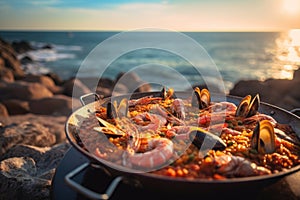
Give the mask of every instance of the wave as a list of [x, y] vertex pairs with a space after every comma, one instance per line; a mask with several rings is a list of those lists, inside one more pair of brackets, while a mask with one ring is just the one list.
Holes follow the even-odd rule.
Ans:
[[72, 51], [81, 51], [82, 47], [81, 46], [71, 45], [67, 46], [67, 45], [52, 44], [39, 42], [30, 42], [30, 43], [34, 50], [31, 50], [23, 54], [18, 55], [18, 57], [21, 61], [24, 57], [29, 57], [32, 61], [41, 62], [51, 62], [64, 59], [72, 59], [76, 58], [76, 54], [74, 53], [69, 53]]
[[45, 47], [51, 47], [51, 49], [53, 49], [57, 51], [82, 51], [82, 47], [81, 46], [73, 45], [66, 45], [56, 44], [40, 42], [31, 41], [30, 44], [34, 49], [43, 49]]

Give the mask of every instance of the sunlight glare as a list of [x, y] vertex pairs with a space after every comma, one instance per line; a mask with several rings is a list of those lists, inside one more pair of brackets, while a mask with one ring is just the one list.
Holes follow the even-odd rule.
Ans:
[[293, 15], [299, 13], [300, 11], [300, 1], [298, 0], [283, 0], [283, 2], [282, 9], [289, 14]]

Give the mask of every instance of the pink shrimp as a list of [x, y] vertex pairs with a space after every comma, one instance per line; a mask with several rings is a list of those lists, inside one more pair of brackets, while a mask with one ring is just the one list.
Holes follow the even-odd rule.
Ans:
[[185, 113], [184, 104], [182, 99], [175, 99], [172, 104], [172, 112], [176, 114], [176, 118], [177, 117], [180, 119], [184, 120], [185, 118]]
[[226, 176], [247, 176], [262, 175], [271, 174], [271, 171], [266, 168], [258, 166], [254, 163], [252, 163], [244, 158], [237, 156], [221, 155], [223, 156], [216, 156], [214, 160], [216, 165], [217, 167], [218, 165], [217, 172], [219, 173]]
[[231, 129], [226, 127], [223, 127], [222, 130], [222, 134], [226, 134], [224, 135], [230, 134], [234, 136], [239, 135], [241, 135], [241, 132], [236, 130]]
[[163, 138], [153, 138], [148, 140], [148, 149], [152, 149], [149, 151], [144, 152], [146, 153], [133, 153], [135, 154], [129, 156], [129, 161], [135, 166], [145, 168], [152, 168], [160, 166], [167, 162], [172, 156], [173, 154], [173, 143], [169, 139]]
[[153, 113], [154, 113], [163, 117], [169, 122], [173, 124], [179, 125], [183, 125], [185, 124], [184, 120], [182, 120], [176, 117], [170, 113], [164, 108], [158, 105], [154, 105], [153, 107], [152, 105], [150, 112]]
[[265, 114], [260, 113], [258, 114], [244, 119], [243, 122], [246, 124], [256, 123], [257, 121], [268, 120], [272, 123], [273, 127], [274, 126], [278, 123], [277, 122], [274, 118], [270, 116]]
[[[143, 113], [136, 115], [138, 116], [133, 117], [133, 119], [136, 123], [136, 124], [140, 125], [139, 127], [142, 131], [149, 130], [157, 131], [159, 128], [167, 123], [167, 121], [163, 116], [155, 114], [147, 113], [149, 112], [145, 112]], [[151, 122], [147, 125], [144, 125], [146, 121], [150, 121]]]
[[230, 112], [235, 112], [237, 108], [238, 107], [234, 104], [229, 102], [218, 102], [220, 103], [216, 103], [212, 105], [209, 107], [211, 110], [211, 112], [224, 112], [224, 111], [229, 113]]
[[220, 123], [225, 122], [225, 118], [226, 118], [225, 114], [215, 113], [205, 113], [205, 114], [200, 116], [197, 120], [199, 125], [207, 125], [211, 123], [211, 122], [215, 124], [219, 124]]
[[189, 126], [175, 126], [170, 129], [166, 131], [168, 132], [165, 134], [169, 136], [173, 136], [177, 139], [180, 140], [184, 140], [189, 139], [189, 136], [191, 129]]
[[128, 106], [144, 105], [157, 101], [164, 99], [161, 97], [154, 97], [150, 96], [146, 96], [138, 99], [133, 99], [129, 100], [128, 104], [130, 105]]

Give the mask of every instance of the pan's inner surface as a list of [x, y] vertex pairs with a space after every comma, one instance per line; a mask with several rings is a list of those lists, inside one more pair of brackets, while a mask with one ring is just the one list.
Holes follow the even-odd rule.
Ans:
[[[83, 153], [94, 160], [100, 163], [116, 169], [123, 171], [119, 166], [112, 166], [111, 163], [106, 161], [107, 160], [100, 159], [94, 156], [94, 154], [89, 152], [85, 149], [81, 143], [80, 136], [78, 133], [78, 128], [80, 129], [82, 121], [87, 118], [93, 113], [95, 109], [95, 105], [100, 102], [94, 102], [83, 107], [73, 113], [70, 117], [67, 123], [66, 128], [67, 136], [70, 140], [73, 145]], [[299, 128], [300, 121], [298, 117], [286, 111], [274, 106], [267, 104], [262, 103], [260, 107], [259, 112], [264, 113], [270, 115], [274, 118], [280, 123], [288, 124], [292, 126], [299, 138], [300, 135]], [[238, 104], [241, 98], [231, 96], [227, 96], [226, 100], [233, 103]], [[145, 96], [151, 95], [155, 95], [158, 93], [145, 93], [141, 94], [136, 94], [131, 98], [139, 98]], [[290, 173], [299, 169], [299, 167], [297, 166], [283, 173], [279, 173], [279, 175], [286, 174]], [[212, 101], [218, 102], [219, 98], [218, 95], [213, 95]], [[186, 96], [190, 95], [190, 93], [180, 93], [180, 96]], [[263, 177], [256, 177], [253, 179], [260, 179]], [[108, 98], [105, 102], [111, 101]], [[118, 97], [119, 99], [124, 98], [122, 97]]]

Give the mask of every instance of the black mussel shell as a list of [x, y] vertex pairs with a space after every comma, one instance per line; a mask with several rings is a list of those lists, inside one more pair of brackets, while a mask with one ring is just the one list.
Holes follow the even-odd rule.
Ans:
[[[194, 130], [196, 131], [191, 131], [191, 132], [189, 136], [192, 143], [200, 149], [201, 148], [211, 148], [215, 150], [224, 150], [226, 147], [226, 143], [219, 137], [207, 131], [203, 130]], [[205, 144], [204, 142], [205, 140]]]

